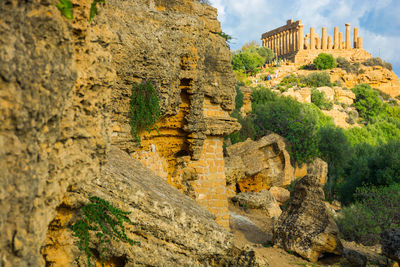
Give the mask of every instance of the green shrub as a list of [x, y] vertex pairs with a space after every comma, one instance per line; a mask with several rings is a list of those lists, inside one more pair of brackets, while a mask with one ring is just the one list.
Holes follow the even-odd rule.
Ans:
[[396, 229], [400, 229], [400, 184], [393, 184], [386, 187], [366, 187], [358, 188], [355, 195], [357, 200], [356, 203], [348, 207], [344, 207], [342, 210], [342, 215], [337, 218], [337, 223], [343, 238], [349, 241], [355, 241], [367, 245], [374, 245], [380, 242], [380, 235], [384, 230], [393, 228]]
[[91, 266], [91, 258], [93, 255], [89, 247], [90, 241], [90, 232], [94, 233], [97, 237], [99, 241], [98, 242], [100, 258], [103, 267], [104, 267], [104, 259], [103, 255], [106, 250], [105, 244], [112, 242], [110, 240], [127, 242], [131, 245], [138, 242], [136, 242], [126, 236], [124, 223], [133, 224], [127, 216], [131, 212], [126, 212], [114, 207], [108, 201], [95, 196], [91, 196], [89, 204], [85, 205], [81, 208], [83, 214], [83, 218], [74, 223], [71, 228], [75, 237], [79, 238], [79, 242], [77, 244], [78, 248], [86, 254], [87, 258], [88, 266]]
[[241, 90], [240, 91], [240, 86], [237, 84], [235, 88], [236, 92], [235, 101], [235, 111], [241, 112], [240, 111], [243, 106], [244, 102], [244, 96]]
[[284, 77], [280, 83], [279, 82], [279, 86], [283, 87], [287, 89], [295, 86], [300, 87], [304, 87], [306, 86], [303, 81], [304, 80], [304, 76], [301, 76], [289, 75], [285, 77]]
[[382, 102], [379, 97], [379, 93], [371, 88], [369, 84], [360, 84], [355, 86], [352, 90], [355, 94], [356, 98], [354, 102], [354, 105], [359, 113], [360, 117], [368, 121], [373, 117], [377, 115], [381, 112]]
[[354, 199], [353, 194], [355, 193], [357, 188], [363, 185], [388, 186], [394, 183], [400, 183], [400, 144], [399, 139], [395, 139], [388, 142], [388, 143], [375, 147], [365, 143], [355, 145], [348, 157], [351, 164], [347, 167], [343, 176], [345, 178], [340, 182], [339, 189], [340, 200], [345, 204], [353, 203]]
[[380, 58], [379, 57], [376, 57], [372, 58], [365, 60], [362, 64], [366, 66], [381, 66], [389, 70], [392, 70], [392, 64], [384, 61]]
[[303, 81], [307, 86], [314, 87], [330, 86], [332, 85], [331, 83], [330, 76], [325, 72], [313, 72], [304, 78]]
[[328, 180], [325, 187], [326, 199], [333, 199], [337, 192], [337, 180], [343, 176], [346, 167], [348, 163], [349, 155], [351, 152], [351, 148], [343, 129], [332, 125], [328, 125], [320, 128], [318, 132], [318, 138], [319, 142], [318, 147], [321, 158], [328, 163]]
[[321, 109], [327, 110], [331, 110], [333, 106], [333, 103], [328, 101], [325, 97], [325, 93], [314, 88], [311, 91], [311, 102]]
[[155, 124], [159, 119], [161, 115], [161, 110], [159, 104], [159, 99], [156, 91], [151, 81], [147, 81], [139, 84], [135, 83], [132, 87], [132, 91], [130, 107], [130, 113], [131, 117], [130, 122], [132, 134], [133, 134], [137, 142], [140, 144], [140, 138], [139, 134], [144, 130], [148, 131], [150, 133], [153, 129], [158, 130], [155, 126]]
[[257, 138], [264, 136], [271, 131], [280, 135], [287, 139], [289, 144], [288, 149], [292, 159], [299, 164], [312, 161], [318, 155], [318, 151], [316, 133], [318, 118], [317, 114], [309, 109], [304, 105], [290, 98], [282, 97], [278, 97], [264, 87], [254, 91], [252, 95], [253, 102], [252, 105], [254, 117], [254, 122], [257, 133]]
[[331, 54], [321, 53], [314, 59], [313, 64], [317, 70], [323, 70], [335, 68], [337, 65], [335, 58], [331, 55]]

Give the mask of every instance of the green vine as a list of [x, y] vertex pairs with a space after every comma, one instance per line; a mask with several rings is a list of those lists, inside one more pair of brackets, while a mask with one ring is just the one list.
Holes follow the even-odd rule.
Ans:
[[[61, 14], [65, 17], [69, 19], [73, 19], [73, 5], [71, 1], [72, 0], [59, 0], [59, 4], [58, 2], [56, 6], [58, 8]], [[91, 4], [90, 12], [89, 17], [89, 22], [91, 22], [95, 15], [98, 14], [97, 4], [100, 3], [101, 3], [105, 4], [105, 0], [93, 0]]]
[[154, 125], [159, 119], [161, 115], [161, 110], [159, 104], [159, 98], [155, 89], [151, 81], [146, 81], [139, 84], [137, 83], [133, 84], [132, 89], [131, 101], [130, 112], [131, 118], [130, 122], [131, 128], [132, 133], [139, 144], [141, 140], [139, 134], [141, 131], [145, 130], [150, 133], [154, 129], [158, 132], [158, 128]]
[[90, 239], [89, 231], [93, 231], [99, 239], [98, 247], [102, 247], [100, 250], [100, 257], [103, 267], [104, 267], [104, 253], [106, 250], [105, 243], [110, 243], [111, 240], [128, 242], [131, 245], [139, 243], [127, 237], [125, 231], [124, 222], [133, 225], [133, 224], [127, 216], [130, 212], [123, 211], [117, 208], [113, 207], [110, 203], [105, 200], [95, 196], [93, 196], [88, 199], [90, 199], [90, 203], [82, 207], [83, 219], [79, 220], [71, 226], [74, 236], [80, 239], [77, 245], [80, 250], [85, 252], [87, 258], [88, 266], [91, 266], [90, 260], [93, 255], [89, 247]]

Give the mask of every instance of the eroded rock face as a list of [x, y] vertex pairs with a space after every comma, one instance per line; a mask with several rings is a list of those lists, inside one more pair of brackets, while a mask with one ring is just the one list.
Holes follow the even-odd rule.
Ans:
[[385, 93], [393, 97], [400, 95], [400, 86], [399, 79], [394, 72], [380, 66], [363, 66], [362, 64], [361, 68], [363, 71], [363, 73], [357, 74], [348, 73], [344, 70], [337, 68], [329, 71], [332, 81], [342, 81], [347, 88], [351, 88], [360, 83], [366, 83], [370, 85], [374, 88], [376, 88]]
[[271, 134], [255, 141], [249, 139], [244, 142], [238, 143], [227, 148], [227, 155], [225, 158], [225, 169], [227, 180], [227, 186], [237, 184], [241, 192], [257, 192], [263, 189], [268, 189], [272, 186], [282, 186], [289, 185], [293, 178], [294, 171], [290, 161], [290, 157], [288, 153], [285, 149], [285, 144], [283, 138], [276, 134]]
[[287, 208], [283, 212], [274, 228], [274, 243], [288, 251], [293, 251], [304, 258], [314, 262], [318, 260], [319, 256], [324, 253], [332, 253], [340, 255], [342, 253], [343, 247], [338, 237], [338, 228], [330, 215], [324, 202], [324, 192], [318, 176], [307, 175], [296, 182], [295, 188], [289, 201]]
[[[115, 72], [112, 67], [110, 50], [96, 41], [94, 29], [88, 29], [87, 15], [77, 11], [73, 23], [60, 15], [53, 1], [0, 1], [0, 15], [2, 19], [0, 26], [0, 110], [1, 118], [0, 139], [0, 266], [45, 266], [39, 248], [44, 242], [48, 225], [56, 214], [56, 209], [70, 184], [96, 177], [106, 158], [108, 143], [108, 123], [107, 108], [110, 97], [110, 88], [115, 82]], [[80, 1], [81, 5], [86, 5], [88, 11], [90, 7], [89, 1]]]
[[233, 197], [231, 199], [233, 203], [237, 203], [240, 206], [246, 209], [249, 208], [254, 209], [258, 209], [262, 210], [266, 212], [267, 216], [272, 217], [278, 218], [282, 212], [276, 200], [272, 194], [267, 190], [263, 190], [259, 192], [246, 192], [240, 193]]
[[[219, 265], [234, 265], [240, 262], [246, 266], [252, 266], [254, 259], [250, 251], [239, 250], [233, 246], [232, 235], [221, 226], [216, 223], [213, 215], [171, 186], [163, 179], [154, 175], [140, 163], [116, 147], [112, 147], [109, 156], [109, 162], [103, 167], [100, 177], [86, 184], [72, 187], [59, 208], [57, 217], [48, 233], [47, 243], [43, 249], [44, 258], [49, 266], [70, 266], [79, 255], [80, 257], [79, 263], [84, 266], [86, 262], [86, 257], [78, 251], [68, 224], [77, 219], [77, 212], [82, 205], [88, 202], [88, 196], [93, 195], [106, 199], [114, 206], [131, 213], [129, 216], [134, 225], [127, 225], [126, 232], [129, 238], [141, 242], [132, 246], [125, 243], [113, 241], [107, 248], [105, 256], [110, 264], [117, 260], [122, 261], [128, 266], [207, 266], [213, 263]], [[94, 250], [98, 249], [95, 236], [93, 236], [93, 241], [90, 245]]]

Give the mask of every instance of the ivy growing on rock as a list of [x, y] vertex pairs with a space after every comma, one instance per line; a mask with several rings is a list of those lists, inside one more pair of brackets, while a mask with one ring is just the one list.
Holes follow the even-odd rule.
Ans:
[[133, 84], [132, 89], [131, 101], [130, 112], [131, 118], [130, 122], [131, 128], [132, 133], [139, 144], [141, 140], [139, 134], [141, 131], [145, 130], [150, 133], [154, 129], [158, 131], [158, 128], [154, 125], [159, 119], [161, 115], [161, 110], [159, 104], [159, 98], [155, 89], [151, 81], [146, 81], [139, 84], [137, 83]]
[[124, 223], [133, 224], [128, 217], [130, 213], [114, 207], [110, 203], [105, 200], [95, 196], [91, 196], [89, 204], [85, 205], [81, 208], [83, 215], [83, 219], [79, 220], [71, 226], [73, 232], [73, 236], [79, 238], [77, 246], [82, 251], [84, 251], [87, 257], [88, 266], [92, 266], [90, 261], [93, 254], [89, 248], [90, 238], [90, 230], [98, 237], [98, 244], [101, 248], [99, 252], [102, 265], [104, 267], [104, 253], [106, 249], [105, 243], [109, 243], [113, 240], [118, 242], [120, 241], [127, 242], [131, 245], [138, 243], [127, 237], [125, 230]]

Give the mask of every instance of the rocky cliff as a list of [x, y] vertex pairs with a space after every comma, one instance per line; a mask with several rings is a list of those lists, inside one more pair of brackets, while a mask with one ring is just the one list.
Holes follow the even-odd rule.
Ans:
[[[44, 244], [50, 223], [55, 219], [67, 192], [84, 183], [91, 184], [101, 177], [100, 170], [109, 158], [108, 152], [111, 142], [145, 163], [151, 153], [158, 155], [160, 160], [149, 166], [157, 173], [159, 163], [167, 181], [190, 195], [216, 215], [219, 222], [226, 227], [228, 218], [224, 168], [222, 157], [222, 136], [239, 127], [227, 114], [233, 108], [234, 92], [234, 78], [231, 71], [229, 53], [224, 40], [218, 33], [220, 29], [215, 9], [197, 2], [186, 0], [164, 1], [143, 0], [129, 1], [111, 0], [99, 7], [99, 13], [92, 22], [88, 21], [91, 0], [74, 1], [74, 20], [67, 20], [56, 8], [57, 0], [35, 0], [27, 1], [8, 0], [0, 2], [0, 114], [2, 123], [0, 129], [0, 266], [43, 266], [44, 260], [40, 250]], [[129, 133], [129, 104], [130, 90], [133, 83], [149, 79], [153, 80], [160, 98], [164, 118], [159, 124], [160, 133], [143, 136], [143, 146], [140, 150]], [[207, 161], [207, 154], [216, 156]]]

